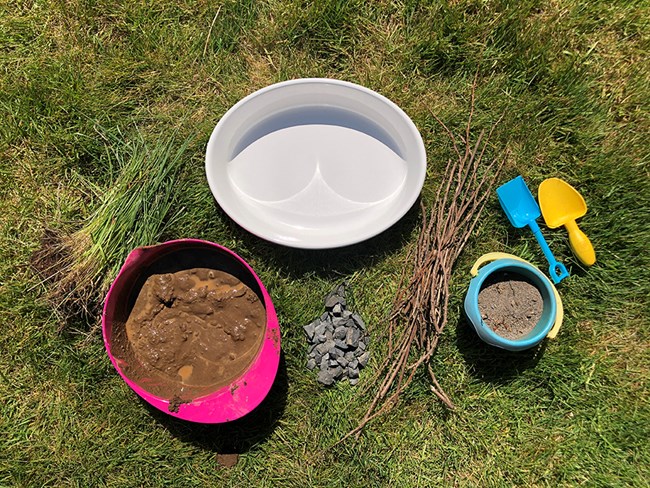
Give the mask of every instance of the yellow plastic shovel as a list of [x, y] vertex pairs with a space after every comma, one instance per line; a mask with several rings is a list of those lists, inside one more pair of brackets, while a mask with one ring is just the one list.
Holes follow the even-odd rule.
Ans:
[[552, 229], [564, 225], [568, 231], [570, 247], [575, 255], [583, 264], [590, 266], [594, 264], [596, 260], [594, 249], [588, 237], [579, 228], [575, 220], [585, 215], [587, 208], [586, 202], [577, 190], [564, 181], [558, 178], [548, 178], [541, 183], [538, 190], [538, 198], [542, 214], [547, 226]]

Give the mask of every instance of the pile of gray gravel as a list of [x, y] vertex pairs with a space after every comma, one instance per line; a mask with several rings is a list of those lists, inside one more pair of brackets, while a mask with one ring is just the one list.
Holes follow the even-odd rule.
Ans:
[[325, 298], [325, 311], [320, 318], [303, 327], [309, 344], [307, 368], [311, 370], [319, 369], [317, 380], [322, 384], [329, 386], [340, 380], [348, 379], [351, 385], [357, 384], [359, 380], [359, 371], [368, 364], [369, 354], [367, 350], [369, 337], [367, 333], [365, 324], [358, 314], [347, 310], [345, 283], [340, 285]]

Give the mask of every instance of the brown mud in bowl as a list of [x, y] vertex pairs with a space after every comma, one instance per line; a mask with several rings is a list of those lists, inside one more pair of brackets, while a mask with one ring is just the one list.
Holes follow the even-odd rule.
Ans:
[[516, 273], [496, 272], [489, 276], [484, 282], [478, 295], [479, 309], [483, 321], [497, 334], [506, 339], [513, 340], [521, 340], [532, 331], [542, 316], [543, 306], [543, 298], [538, 288], [531, 281]]
[[261, 347], [266, 330], [266, 315], [261, 292], [255, 279], [245, 267], [228, 254], [216, 248], [199, 248], [193, 249], [183, 248], [162, 256], [145, 266], [122, 301], [125, 306], [116, 313], [111, 336], [111, 352], [119, 360], [124, 374], [150, 393], [170, 400], [169, 411], [178, 411], [179, 405], [223, 388], [242, 375], [254, 361]]

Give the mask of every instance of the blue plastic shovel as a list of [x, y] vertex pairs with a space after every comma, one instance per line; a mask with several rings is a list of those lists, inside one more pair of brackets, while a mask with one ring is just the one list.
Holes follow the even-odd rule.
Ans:
[[527, 226], [532, 230], [549, 264], [549, 274], [554, 283], [557, 284], [563, 279], [570, 276], [565, 266], [556, 260], [540, 230], [536, 221], [541, 215], [540, 208], [527, 186], [522, 176], [519, 176], [499, 187], [497, 190], [499, 201], [511, 224], [516, 228], [521, 228]]

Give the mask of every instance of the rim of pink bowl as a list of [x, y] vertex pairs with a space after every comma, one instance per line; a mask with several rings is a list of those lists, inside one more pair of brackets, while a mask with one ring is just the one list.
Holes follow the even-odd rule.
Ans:
[[[114, 367], [127, 385], [149, 404], [171, 416], [185, 420], [201, 423], [222, 423], [232, 421], [242, 417], [257, 407], [269, 393], [275, 379], [279, 365], [281, 349], [279, 322], [269, 294], [259, 278], [247, 262], [230, 249], [215, 243], [198, 239], [177, 239], [155, 245], [136, 248], [129, 255], [107, 293], [102, 314], [102, 332], [106, 351]], [[188, 403], [181, 403], [177, 412], [169, 411], [169, 399], [157, 396], [148, 392], [124, 374], [118, 360], [112, 355], [109, 334], [112, 330], [112, 322], [115, 305], [113, 301], [114, 290], [124, 285], [120, 281], [131, 279], [139, 266], [138, 261], [144, 253], [157, 249], [177, 246], [181, 247], [186, 244], [212, 247], [228, 254], [243, 265], [253, 277], [260, 288], [263, 297], [267, 320], [264, 340], [256, 358], [252, 361], [248, 369], [236, 380], [212, 393], [195, 399]]]

